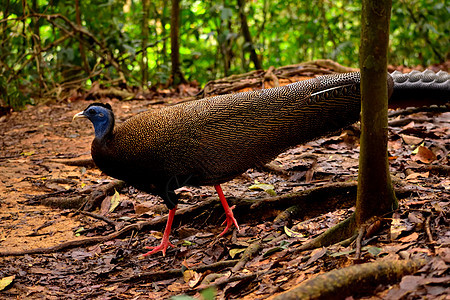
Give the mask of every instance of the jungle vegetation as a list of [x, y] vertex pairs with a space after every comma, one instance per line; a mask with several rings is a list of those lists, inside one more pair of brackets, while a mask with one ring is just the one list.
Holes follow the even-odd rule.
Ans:
[[[211, 80], [260, 68], [276, 67], [324, 58], [328, 58], [347, 66], [357, 67], [361, 25], [361, 3], [353, 0], [285, 1], [252, 0], [220, 1], [176, 0], [169, 1], [151, 0], [0, 0], [0, 105], [18, 108], [28, 103], [34, 103], [43, 98], [61, 98], [61, 91], [80, 87], [89, 89], [94, 82], [124, 87], [135, 87], [144, 89], [188, 81], [196, 81], [203, 84]], [[450, 7], [444, 1], [432, 0], [400, 0], [393, 3], [390, 31], [389, 64], [410, 66], [435, 64], [445, 62], [449, 56]]]

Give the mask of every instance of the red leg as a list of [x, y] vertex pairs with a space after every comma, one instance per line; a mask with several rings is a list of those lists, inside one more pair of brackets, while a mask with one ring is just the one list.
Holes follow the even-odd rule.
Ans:
[[239, 226], [235, 218], [234, 217], [232, 210], [235, 207], [230, 208], [226, 200], [220, 185], [216, 185], [214, 186], [218, 194], [220, 200], [225, 212], [226, 218], [225, 222], [224, 223], [226, 222], [226, 227], [222, 233], [218, 236], [223, 236], [228, 230], [231, 226], [233, 224], [235, 225], [239, 232]]
[[166, 250], [168, 246], [175, 247], [174, 245], [169, 242], [169, 237], [171, 230], [172, 223], [174, 218], [177, 207], [175, 205], [175, 208], [169, 210], [169, 213], [167, 222], [166, 227], [164, 231], [163, 237], [160, 245], [155, 247], [144, 247], [147, 249], [154, 249], [142, 255], [144, 256], [144, 257], [155, 253], [162, 250], [163, 256], [165, 256]]

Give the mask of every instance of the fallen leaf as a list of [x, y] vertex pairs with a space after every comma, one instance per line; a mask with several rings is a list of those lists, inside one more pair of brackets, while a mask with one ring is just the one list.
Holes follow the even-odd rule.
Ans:
[[327, 251], [327, 248], [322, 247], [324, 248], [319, 248], [312, 251], [310, 259], [307, 261], [305, 265], [307, 266], [313, 263], [325, 255], [326, 255]]
[[421, 138], [409, 135], [401, 134], [401, 136], [404, 142], [409, 145], [415, 145], [420, 144], [423, 140], [423, 138]]
[[216, 299], [217, 291], [214, 287], [210, 287], [206, 289], [203, 289], [200, 293], [202, 296], [203, 300], [212, 300]]
[[272, 196], [276, 196], [276, 192], [274, 190], [274, 186], [270, 184], [267, 184], [261, 183], [256, 180], [255, 179], [255, 184], [249, 187], [250, 190], [262, 190], [266, 192], [267, 193]]
[[413, 154], [417, 154], [419, 150], [419, 148], [420, 146], [424, 146], [424, 142], [422, 142], [422, 144], [418, 147], [413, 150], [412, 153]]
[[413, 232], [413, 233], [407, 236], [400, 238], [399, 241], [406, 243], [411, 242], [417, 240], [419, 236], [417, 232]]
[[424, 172], [426, 173], [412, 173], [408, 175], [405, 179], [406, 180], [417, 179], [418, 177], [427, 178], [429, 177], [429, 172]]
[[402, 221], [397, 214], [393, 214], [395, 215], [393, 216], [390, 228], [390, 234], [391, 240], [396, 240], [404, 231], [408, 231], [407, 230], [406, 224]]
[[416, 276], [408, 275], [403, 277], [400, 283], [400, 288], [407, 291], [412, 291], [417, 290], [417, 288], [421, 285], [420, 281], [421, 282], [423, 278], [422, 276]]
[[148, 201], [147, 202], [139, 203], [135, 204], [134, 207], [135, 213], [139, 215], [143, 214], [151, 210], [154, 205], [152, 202]]
[[414, 161], [420, 161], [427, 164], [432, 162], [436, 160], [437, 158], [435, 154], [430, 150], [427, 148], [423, 146], [419, 146], [417, 149], [417, 154], [411, 157]]
[[367, 249], [368, 253], [369, 253], [374, 257], [378, 256], [381, 253], [382, 249], [378, 247], [377, 247], [372, 246]]
[[172, 292], [180, 292], [184, 290], [184, 288], [183, 284], [178, 282], [174, 282], [174, 283], [169, 285], [166, 289]]
[[113, 212], [115, 209], [120, 203], [120, 197], [119, 193], [115, 190], [115, 192], [111, 199], [111, 205], [110, 203], [109, 213]]
[[240, 253], [245, 251], [245, 248], [233, 248], [235, 249], [231, 249], [229, 252], [229, 253], [232, 259], [233, 257], [233, 260], [235, 256]]
[[6, 288], [14, 281], [15, 277], [15, 275], [12, 276], [4, 277], [1, 279], [0, 280], [0, 291], [4, 290]]
[[23, 151], [21, 154], [21, 155], [26, 156], [30, 156], [36, 153], [34, 152], [36, 151], [30, 150], [32, 151]]
[[304, 235], [302, 233], [296, 232], [292, 230], [285, 226], [284, 225], [284, 230], [287, 236], [296, 238], [297, 237], [304, 237]]
[[183, 278], [186, 283], [189, 283], [190, 287], [194, 287], [190, 284], [193, 280], [197, 282], [200, 278], [200, 274], [193, 270], [189, 269], [183, 272]]

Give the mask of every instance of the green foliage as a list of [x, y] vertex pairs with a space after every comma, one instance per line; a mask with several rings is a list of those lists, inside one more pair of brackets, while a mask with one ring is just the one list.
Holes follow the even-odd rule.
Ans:
[[[215, 288], [210, 287], [200, 291], [201, 299], [204, 300], [212, 300], [216, 299], [216, 296], [217, 292]], [[174, 300], [193, 300], [198, 299], [187, 295], [180, 295], [178, 296], [174, 296], [169, 299]]]
[[[148, 19], [144, 20], [142, 0], [93, 0], [79, 1], [82, 30], [77, 30], [75, 1], [65, 0], [52, 0], [20, 1], [2, 0], [0, 15], [0, 75], [0, 104], [17, 107], [31, 102], [30, 97], [49, 97], [66, 98], [64, 91], [80, 87], [89, 87], [92, 82], [99, 81], [106, 85], [125, 81], [129, 85], [142, 85], [143, 71], [143, 61], [148, 69], [149, 86], [168, 83], [170, 76], [170, 1], [149, 1]], [[357, 67], [360, 32], [360, 1], [349, 0], [329, 1], [247, 1], [245, 10], [255, 49], [265, 69], [322, 58], [330, 58], [342, 64]], [[181, 4], [180, 49], [182, 71], [188, 80], [195, 80], [203, 84], [210, 80], [254, 69], [247, 50], [248, 45], [242, 36], [237, 1], [215, 1], [183, 0]], [[445, 61], [449, 53], [448, 42], [450, 23], [449, 13], [450, 7], [441, 1], [431, 0], [403, 0], [394, 2], [391, 25], [390, 64], [410, 65], [427, 65]], [[142, 47], [144, 22], [149, 28], [146, 58]]]

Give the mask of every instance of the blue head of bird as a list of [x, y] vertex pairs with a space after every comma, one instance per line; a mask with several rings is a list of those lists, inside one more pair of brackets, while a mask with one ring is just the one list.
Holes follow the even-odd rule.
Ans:
[[111, 132], [114, 126], [114, 117], [111, 106], [109, 104], [95, 103], [90, 105], [83, 111], [74, 115], [73, 120], [79, 118], [85, 118], [89, 119], [92, 123], [94, 127], [95, 133], [95, 138], [101, 139]]

